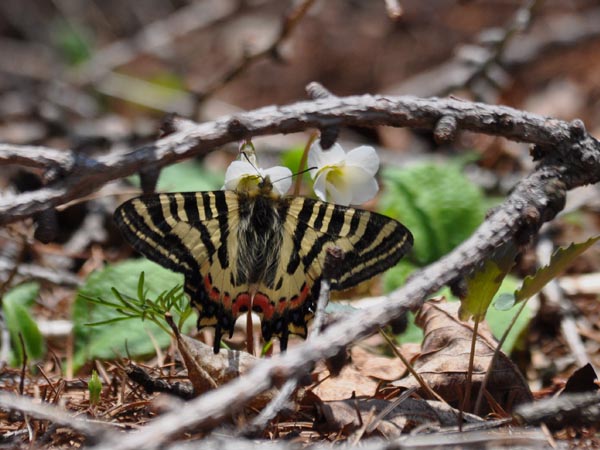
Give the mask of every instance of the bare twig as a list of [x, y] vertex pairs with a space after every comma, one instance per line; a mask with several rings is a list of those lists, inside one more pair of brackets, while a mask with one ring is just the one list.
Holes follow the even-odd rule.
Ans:
[[[530, 64], [552, 51], [562, 48], [569, 48], [591, 39], [597, 38], [600, 34], [600, 8], [589, 9], [585, 14], [566, 14], [547, 18], [539, 28], [532, 27], [532, 33], [513, 39], [517, 32], [507, 33], [514, 25], [518, 25], [521, 8], [502, 33], [509, 38], [502, 47], [502, 58], [498, 60], [497, 68], [502, 68], [508, 72], [513, 72]], [[400, 94], [409, 93], [417, 95], [444, 95], [456, 89], [473, 83], [483, 72], [481, 63], [469, 64], [463, 59], [454, 57], [432, 69], [418, 74], [386, 90], [390, 94]], [[489, 60], [493, 53], [485, 51], [482, 61]], [[523, 26], [519, 25], [518, 30], [525, 29], [528, 24], [523, 20]], [[522, 8], [527, 8], [528, 3]]]
[[316, 0], [302, 0], [283, 17], [281, 28], [277, 36], [268, 46], [263, 49], [250, 54], [245, 54], [241, 59], [218, 78], [203, 88], [196, 96], [198, 105], [218, 91], [231, 81], [236, 78], [257, 62], [267, 57], [280, 58], [279, 53], [279, 49], [282, 44], [291, 34], [296, 27], [301, 21]]
[[[0, 224], [12, 222], [49, 208], [91, 193], [107, 182], [136, 173], [140, 167], [159, 168], [190, 157], [204, 154], [227, 143], [262, 135], [302, 131], [308, 128], [325, 128], [332, 125], [347, 126], [371, 126], [386, 125], [433, 129], [443, 117], [454, 117], [457, 129], [499, 135], [509, 139], [538, 144], [537, 159], [541, 158], [546, 151], [552, 153], [549, 157], [572, 161], [577, 164], [568, 170], [567, 188], [598, 181], [598, 151], [600, 143], [586, 132], [582, 122], [577, 120], [570, 123], [524, 112], [502, 106], [493, 106], [450, 99], [372, 96], [365, 96], [334, 97], [277, 107], [268, 107], [206, 123], [190, 126], [188, 121], [183, 129], [128, 154], [110, 154], [97, 160], [78, 161], [67, 175], [39, 190], [0, 198]], [[27, 158], [36, 160], [36, 153], [30, 153]]]
[[70, 170], [73, 166], [75, 157], [72, 151], [68, 150], [59, 150], [51, 148], [38, 146], [25, 146], [0, 143], [0, 165], [7, 164], [17, 164], [22, 166], [46, 169], [53, 167], [59, 167], [66, 171]]
[[544, 423], [553, 429], [563, 428], [571, 425], [580, 427], [584, 427], [588, 426], [597, 427], [600, 422], [600, 392], [595, 391], [586, 393], [566, 394], [537, 401], [537, 402], [520, 405], [516, 408], [515, 415], [521, 423], [532, 425]]
[[146, 26], [132, 38], [116, 41], [97, 51], [93, 55], [84, 65], [78, 67], [70, 77], [79, 84], [95, 83], [106, 76], [111, 74], [112, 70], [130, 62], [142, 54], [153, 54], [169, 45], [176, 39], [194, 30], [208, 26], [233, 14], [239, 7], [239, 2], [232, 0], [211, 0], [200, 2], [193, 2], [187, 6], [179, 9], [164, 19], [156, 21]]
[[101, 438], [109, 429], [109, 428], [80, 417], [76, 417], [67, 413], [63, 409], [44, 403], [39, 403], [28, 397], [15, 395], [5, 392], [0, 392], [0, 404], [3, 408], [18, 411], [37, 419], [46, 420], [68, 427], [81, 433], [86, 436], [93, 438]]

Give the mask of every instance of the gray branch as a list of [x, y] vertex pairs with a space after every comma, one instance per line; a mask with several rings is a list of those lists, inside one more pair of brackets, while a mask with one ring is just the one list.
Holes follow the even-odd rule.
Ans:
[[[172, 127], [175, 132], [157, 141], [126, 154], [110, 154], [98, 159], [76, 159], [64, 176], [38, 190], [0, 199], [0, 225], [12, 222], [94, 192], [107, 182], [137, 173], [142, 167], [146, 170], [156, 169], [193, 156], [203, 155], [228, 143], [263, 135], [298, 132], [311, 128], [321, 129], [336, 126], [354, 126], [371, 127], [384, 125], [435, 130], [439, 122], [456, 124], [456, 130], [465, 130], [500, 136], [513, 140], [535, 144], [543, 151], [550, 150], [554, 158], [569, 161], [570, 178], [568, 188], [598, 181], [600, 143], [587, 134], [582, 122], [577, 120], [570, 123], [521, 111], [507, 107], [468, 102], [455, 99], [421, 98], [407, 96], [393, 97], [364, 95], [347, 97], [332, 97], [297, 103], [285, 106], [271, 106], [205, 123], [192, 125], [187, 121], [173, 120]], [[21, 159], [36, 161], [38, 154], [32, 149]]]

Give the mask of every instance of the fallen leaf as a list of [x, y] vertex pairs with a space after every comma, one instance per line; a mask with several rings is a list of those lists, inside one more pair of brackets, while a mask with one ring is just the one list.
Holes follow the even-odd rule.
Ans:
[[[364, 374], [351, 363], [345, 366], [337, 377], [329, 377], [311, 391], [324, 401], [342, 400], [351, 398], [353, 395], [358, 396], [373, 396], [379, 383], [372, 378]], [[321, 375], [325, 376], [328, 372], [324, 370]]]
[[571, 393], [592, 392], [598, 390], [598, 386], [596, 383], [598, 379], [597, 375], [592, 365], [588, 363], [574, 372], [569, 378], [561, 395]]
[[[406, 371], [406, 368], [398, 358], [392, 358], [374, 354], [358, 346], [354, 346], [351, 350], [351, 356], [353, 364], [359, 372], [366, 376], [380, 380], [390, 381], [399, 379]], [[406, 356], [405, 352], [402, 353]]]
[[[243, 351], [222, 349], [215, 355], [212, 347], [186, 335], [178, 334], [177, 339], [178, 348], [181, 354], [196, 395], [200, 395], [205, 392], [220, 386], [249, 371], [259, 359]], [[265, 406], [278, 392], [275, 387], [255, 397], [248, 406], [259, 409]]]
[[[456, 302], [448, 303], [443, 299], [425, 303], [416, 317], [416, 323], [425, 331], [421, 354], [413, 362], [413, 366], [433, 390], [435, 391], [451, 405], [458, 408], [464, 397], [473, 328], [472, 324], [461, 322], [457, 315], [460, 304]], [[532, 400], [532, 396], [526, 381], [517, 368], [505, 354], [501, 352], [494, 365], [487, 388], [488, 392], [505, 411], [510, 412], [515, 405]], [[476, 397], [497, 344], [485, 322], [479, 324], [475, 353], [472, 380], [472, 399]], [[392, 386], [404, 388], [420, 387], [416, 379], [410, 375], [393, 383]], [[470, 405], [465, 406], [467, 411], [471, 411], [473, 407], [473, 399]], [[484, 405], [484, 412], [490, 411], [489, 406]], [[426, 394], [419, 391], [422, 396]]]
[[[367, 434], [369, 429], [390, 440], [419, 426], [426, 424], [436, 426], [457, 426], [458, 411], [440, 402], [417, 399], [409, 397], [394, 407], [382, 417], [378, 417], [381, 413], [392, 406], [394, 402], [381, 399], [366, 398], [349, 399], [338, 401], [325, 402], [314, 405], [317, 409], [317, 419], [314, 425], [315, 430], [322, 432], [342, 432], [347, 435], [366, 425]], [[479, 421], [475, 416], [465, 415], [464, 420], [468, 422]]]

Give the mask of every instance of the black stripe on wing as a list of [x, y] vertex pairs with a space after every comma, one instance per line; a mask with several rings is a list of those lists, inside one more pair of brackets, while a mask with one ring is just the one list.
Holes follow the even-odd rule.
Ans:
[[[321, 264], [324, 260], [326, 248], [332, 244], [342, 248], [345, 256], [339, 264], [337, 277], [331, 281], [332, 288], [339, 290], [349, 288], [384, 271], [397, 263], [412, 248], [413, 238], [409, 230], [394, 219], [372, 212], [299, 197], [290, 200], [296, 207], [297, 214], [290, 213], [297, 222], [292, 237], [296, 251], [290, 258], [286, 268], [290, 274], [301, 263], [307, 269], [318, 260]], [[311, 242], [304, 238], [309, 227], [316, 232], [316, 238]]]

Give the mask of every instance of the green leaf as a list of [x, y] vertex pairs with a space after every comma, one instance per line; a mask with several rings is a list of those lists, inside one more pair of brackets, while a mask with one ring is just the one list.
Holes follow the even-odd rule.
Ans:
[[503, 293], [496, 297], [494, 304], [494, 308], [500, 311], [506, 311], [514, 307], [516, 303], [514, 293], [513, 292], [509, 293]]
[[11, 337], [12, 354], [11, 365], [18, 366], [22, 364], [24, 356], [22, 350], [19, 335], [22, 336], [29, 361], [33, 361], [41, 359], [45, 353], [45, 345], [43, 337], [35, 321], [28, 310], [27, 306], [31, 305], [37, 297], [39, 290], [39, 285], [36, 283], [26, 283], [15, 288], [8, 292], [3, 299], [2, 305], [6, 323]]
[[96, 370], [92, 370], [92, 375], [88, 383], [88, 389], [90, 400], [90, 405], [97, 405], [99, 402], [102, 389], [102, 383], [100, 379]]
[[[85, 284], [79, 291], [73, 307], [73, 316], [75, 343], [74, 365], [77, 369], [89, 359], [107, 359], [126, 354], [128, 349], [130, 356], [148, 355], [154, 353], [154, 347], [147, 334], [152, 334], [160, 346], [165, 347], [170, 344], [170, 335], [154, 323], [134, 318], [124, 322], [120, 319], [124, 316], [113, 307], [88, 301], [87, 298], [104, 298], [112, 295], [110, 291], [114, 288], [122, 298], [136, 299], [140, 273], [144, 271], [148, 297], [157, 297], [164, 291], [183, 284], [183, 276], [172, 272], [154, 263], [144, 259], [128, 260], [105, 268], [90, 275]], [[89, 327], [87, 323], [105, 322], [104, 326]], [[119, 308], [126, 313], [125, 307]]]
[[521, 288], [515, 291], [515, 298], [517, 302], [527, 299], [539, 292], [546, 284], [565, 270], [571, 263], [574, 259], [594, 244], [600, 239], [600, 236], [593, 237], [582, 243], [572, 243], [568, 248], [559, 248], [552, 256], [549, 264], [538, 269], [534, 275], [526, 277]]
[[465, 298], [461, 299], [461, 306], [458, 313], [460, 319], [465, 321], [471, 318], [476, 321], [483, 320], [492, 301], [499, 289], [505, 276], [509, 273], [514, 264], [517, 251], [513, 243], [509, 243], [498, 249], [494, 253], [491, 258], [486, 261], [483, 266], [478, 268], [466, 278], [467, 292]]
[[27, 282], [29, 283], [24, 283], [13, 288], [5, 294], [3, 301], [4, 303], [8, 303], [13, 302], [21, 305], [27, 307], [32, 305], [38, 296], [40, 287], [38, 283], [34, 282]]
[[295, 174], [299, 172], [300, 168], [300, 164], [304, 151], [304, 147], [300, 146], [288, 150], [282, 153], [280, 159], [282, 165], [288, 168]]
[[81, 27], [76, 24], [61, 20], [56, 22], [54, 25], [51, 36], [53, 43], [59, 50], [68, 63], [72, 65], [77, 65], [82, 63], [90, 58], [92, 51], [92, 40], [88, 29]]
[[417, 269], [415, 265], [406, 260], [401, 260], [393, 267], [386, 271], [383, 277], [383, 290], [386, 294], [391, 292], [395, 290], [404, 285], [409, 275]]
[[[157, 191], [164, 192], [208, 191], [221, 189], [223, 185], [224, 174], [217, 173], [207, 170], [202, 164], [195, 161], [186, 161], [181, 163], [171, 165], [166, 167], [161, 170], [157, 186]], [[129, 180], [134, 185], [139, 186], [139, 182], [138, 177], [130, 177]]]
[[[499, 340], [516, 313], [520, 309], [521, 305], [513, 305], [512, 308], [505, 310], [496, 309], [497, 299], [493, 307], [487, 310], [486, 320], [494, 336]], [[509, 354], [514, 348], [519, 346], [519, 343], [524, 341], [523, 336], [527, 330], [533, 314], [532, 310], [527, 304], [523, 311], [519, 316], [503, 344], [502, 349], [505, 353]], [[498, 300], [506, 294], [512, 295], [516, 287], [520, 285], [522, 281], [508, 274], [504, 279], [497, 296]]]
[[467, 238], [483, 220], [485, 213], [485, 204], [481, 190], [467, 179], [461, 172], [460, 163], [451, 163], [442, 165], [427, 163], [400, 169], [396, 168], [387, 169], [382, 173], [386, 188], [380, 200], [381, 211], [388, 216], [398, 219], [410, 229], [414, 236], [415, 242], [412, 254], [415, 260], [422, 265], [432, 262], [450, 251]]

